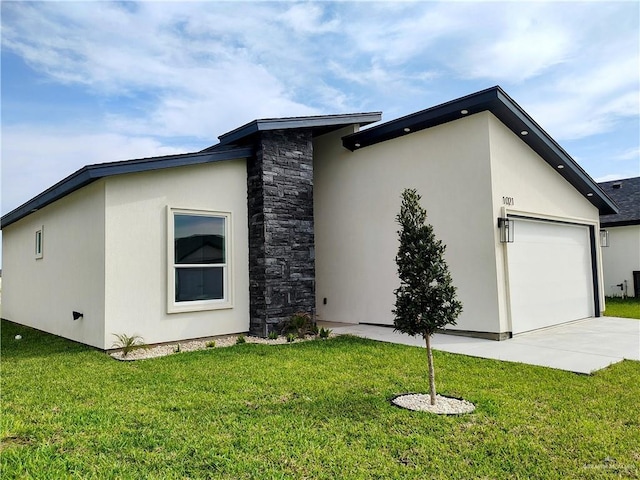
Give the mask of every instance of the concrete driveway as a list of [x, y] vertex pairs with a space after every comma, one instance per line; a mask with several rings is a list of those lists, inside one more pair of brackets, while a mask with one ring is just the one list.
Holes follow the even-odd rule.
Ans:
[[[599, 317], [586, 319], [517, 335], [509, 340], [497, 341], [442, 334], [435, 334], [432, 341], [433, 349], [485, 358], [523, 363], [559, 369], [584, 374], [589, 374], [625, 359], [640, 361], [640, 320], [611, 317]], [[350, 334], [365, 338], [394, 343], [424, 347], [424, 340], [420, 337], [415, 338], [393, 331], [392, 327], [357, 324], [344, 324], [321, 322], [338, 334]]]

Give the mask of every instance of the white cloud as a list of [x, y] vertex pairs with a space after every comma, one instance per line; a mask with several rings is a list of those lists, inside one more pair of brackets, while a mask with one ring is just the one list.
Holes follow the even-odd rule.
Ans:
[[215, 143], [217, 136], [256, 118], [317, 114], [315, 109], [296, 102], [288, 98], [286, 87], [260, 66], [244, 63], [239, 64], [221, 65], [217, 71], [202, 71], [195, 69], [189, 72], [194, 76], [189, 91], [172, 91], [160, 93], [152, 110], [133, 117], [128, 113], [110, 115], [107, 120], [107, 124], [113, 131], [134, 133], [140, 135], [173, 136], [194, 136]]
[[307, 4], [294, 4], [284, 13], [279, 17], [295, 31], [301, 33], [316, 33], [335, 32], [340, 26], [340, 21], [334, 17], [327, 21], [323, 21], [325, 12], [321, 5], [305, 3]]
[[2, 138], [2, 211], [7, 212], [17, 207], [85, 165], [105, 162], [166, 155], [196, 151], [205, 145], [168, 146], [151, 137], [136, 137], [110, 133], [98, 133], [71, 131], [59, 128], [36, 131], [27, 126], [3, 127]]
[[[139, 3], [130, 5], [101, 3], [6, 4], [3, 37], [4, 46], [23, 55], [31, 65], [61, 82], [82, 84], [104, 95], [147, 95], [155, 106], [128, 120], [118, 111], [110, 116], [111, 124], [144, 134], [209, 136], [220, 122], [211, 121], [213, 111], [229, 119], [225, 127], [257, 117], [325, 113], [338, 106], [346, 109], [362, 105], [367, 96], [375, 106], [381, 103], [377, 98], [395, 92], [426, 100], [436, 80], [485, 80], [484, 87], [497, 83], [523, 91], [519, 98], [530, 100], [563, 138], [577, 138], [611, 128], [635, 100], [638, 66], [637, 25], [619, 23], [628, 13], [624, 8], [597, 4], [515, 3], [244, 3], [242, 9], [231, 3]], [[620, 35], [613, 29], [602, 33], [602, 23], [622, 25]], [[575, 104], [591, 105], [602, 101], [596, 110], [570, 109]], [[336, 102], [327, 91], [344, 92]], [[344, 89], [358, 88], [345, 95]]]
[[101, 94], [131, 96], [142, 94], [154, 98], [155, 108], [141, 113], [133, 122], [119, 121], [111, 124], [133, 126], [136, 132], [164, 135], [211, 135], [215, 126], [210, 119], [216, 114], [226, 119], [231, 115], [243, 122], [261, 116], [297, 115], [311, 113], [318, 110], [296, 100], [300, 88], [304, 88], [306, 98], [323, 98], [324, 88], [316, 89], [315, 73], [320, 67], [305, 52], [314, 42], [292, 43], [282, 27], [294, 28], [313, 34], [330, 30], [336, 21], [322, 22], [320, 7], [294, 5], [281, 15], [277, 15], [287, 4], [272, 6], [251, 3], [251, 14], [230, 4], [190, 3], [180, 5], [143, 3], [133, 12], [114, 3], [84, 4], [57, 4], [16, 5], [11, 8], [3, 41], [5, 46], [23, 56], [29, 64], [60, 82], [82, 84]]
[[[215, 2], [2, 2], [2, 48], [20, 56], [47, 82], [76, 86], [109, 104], [93, 123], [93, 131], [77, 131], [87, 118], [71, 118], [76, 127], [11, 126], [17, 122], [3, 113], [3, 172], [9, 188], [36, 172], [48, 172], [46, 179], [36, 181], [29, 195], [39, 192], [67, 173], [90, 163], [158, 154], [177, 137], [188, 136], [195, 143], [214, 144], [218, 135], [256, 118], [384, 109], [386, 120], [499, 83], [557, 140], [578, 139], [616, 130], [620, 122], [638, 117], [639, 87], [638, 5], [630, 3], [490, 2], [257, 2], [253, 3]], [[53, 168], [45, 160], [52, 152], [57, 162]]]
[[638, 162], [636, 165], [640, 169], [640, 147], [634, 147], [625, 150], [611, 157], [611, 159], [615, 161], [628, 161], [632, 160]]

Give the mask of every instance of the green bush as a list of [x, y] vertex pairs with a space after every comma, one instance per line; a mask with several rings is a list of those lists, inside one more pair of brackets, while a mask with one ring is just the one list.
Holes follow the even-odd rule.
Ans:
[[304, 338], [305, 335], [310, 334], [315, 334], [317, 327], [310, 314], [303, 312], [297, 312], [289, 319], [284, 322], [281, 327], [281, 331], [285, 334], [293, 333], [297, 334], [298, 338]]
[[144, 341], [142, 337], [138, 335], [129, 336], [125, 334], [113, 334], [117, 340], [113, 343], [112, 347], [122, 350], [122, 356], [126, 357], [131, 351], [144, 345]]
[[318, 334], [321, 339], [325, 339], [329, 338], [329, 337], [332, 332], [332, 330], [331, 329], [327, 329], [323, 327], [320, 329]]
[[276, 340], [279, 336], [277, 331], [274, 330], [274, 331], [269, 332], [268, 337], [268, 338], [272, 340]]

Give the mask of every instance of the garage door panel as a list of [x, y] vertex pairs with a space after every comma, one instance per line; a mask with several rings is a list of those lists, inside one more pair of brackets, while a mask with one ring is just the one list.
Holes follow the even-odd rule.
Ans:
[[509, 285], [511, 305], [512, 333], [517, 333], [593, 316], [593, 283], [591, 269], [591, 257], [589, 229], [585, 226], [516, 219], [514, 226], [515, 242], [508, 245]]

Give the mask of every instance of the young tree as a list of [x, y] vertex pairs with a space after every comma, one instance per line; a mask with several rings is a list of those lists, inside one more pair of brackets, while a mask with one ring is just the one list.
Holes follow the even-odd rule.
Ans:
[[452, 280], [444, 256], [446, 246], [436, 238], [431, 225], [426, 222], [427, 212], [420, 204], [420, 196], [415, 189], [405, 189], [402, 195], [402, 203], [400, 212], [396, 218], [400, 225], [399, 236], [400, 244], [396, 259], [401, 286], [395, 290], [396, 299], [394, 311], [394, 329], [412, 336], [421, 335], [425, 339], [428, 361], [430, 396], [430, 405], [435, 405], [436, 396], [433, 358], [430, 338], [438, 329], [450, 325], [455, 325], [457, 318], [462, 310], [462, 305], [456, 298], [456, 289], [452, 284]]

